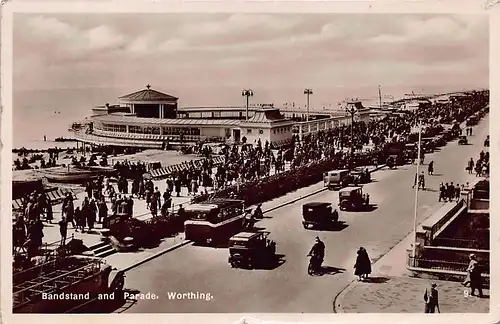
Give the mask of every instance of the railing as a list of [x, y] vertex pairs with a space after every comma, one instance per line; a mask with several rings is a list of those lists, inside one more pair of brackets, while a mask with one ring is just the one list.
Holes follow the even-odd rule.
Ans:
[[[407, 256], [407, 264], [409, 267], [418, 268], [437, 270], [452, 271], [461, 272], [465, 272], [468, 266], [468, 262], [457, 262], [437, 260], [426, 259], [420, 258], [415, 258], [411, 256]], [[490, 270], [489, 269], [489, 261], [483, 261], [484, 269], [486, 274], [489, 274]]]
[[478, 249], [485, 250], [490, 250], [490, 245], [489, 238], [485, 238], [485, 240], [460, 239], [452, 238], [438, 238], [433, 239], [432, 245], [435, 246], [451, 247], [462, 248]]
[[[445, 224], [461, 210], [459, 209], [464, 208], [465, 204], [464, 200], [460, 200], [456, 205], [451, 208], [448, 212], [435, 223], [432, 225], [431, 230], [430, 237], [432, 240], [436, 237], [436, 233], [438, 233]], [[424, 229], [426, 229], [425, 226]]]
[[85, 279], [101, 271], [101, 266], [102, 262], [99, 260], [93, 260], [86, 264], [76, 269], [65, 272], [65, 271], [53, 278], [47, 278], [40, 275], [33, 279], [39, 281], [28, 287], [24, 287], [14, 286], [13, 298], [14, 308], [25, 303], [33, 301], [34, 299], [41, 298], [41, 294], [50, 292], [62, 288], [61, 286], [65, 286]]

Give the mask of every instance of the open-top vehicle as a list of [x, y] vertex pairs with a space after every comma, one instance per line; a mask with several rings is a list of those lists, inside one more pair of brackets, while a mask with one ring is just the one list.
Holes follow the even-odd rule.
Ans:
[[122, 270], [112, 274], [113, 268], [102, 259], [97, 257], [82, 255], [70, 255], [49, 259], [43, 263], [34, 265], [26, 269], [21, 269], [13, 271], [13, 289], [12, 293], [13, 313], [54, 313], [75, 312], [80, 308], [94, 302], [100, 303], [101, 308], [105, 302], [115, 302], [123, 298], [124, 274]]
[[458, 144], [459, 145], [467, 145], [468, 143], [468, 141], [467, 136], [463, 135], [461, 135], [460, 137], [459, 135]]
[[339, 206], [340, 210], [358, 210], [366, 208], [368, 205], [369, 199], [363, 195], [362, 187], [356, 186], [358, 187], [348, 187], [344, 188], [339, 191]]
[[186, 239], [191, 240], [199, 244], [215, 244], [224, 242], [226, 243], [229, 238], [243, 229], [245, 224], [244, 201], [232, 199], [216, 199], [186, 206], [184, 227]]
[[233, 268], [245, 268], [249, 269], [273, 266], [278, 260], [276, 253], [276, 243], [268, 239], [269, 232], [260, 231], [262, 232], [242, 232], [237, 234], [230, 238], [229, 243], [229, 257], [228, 261]]
[[339, 214], [332, 210], [332, 204], [327, 202], [311, 202], [303, 205], [302, 210], [302, 215], [303, 219], [302, 223], [305, 229], [310, 228], [316, 227], [327, 228], [333, 226], [338, 222], [339, 218]]

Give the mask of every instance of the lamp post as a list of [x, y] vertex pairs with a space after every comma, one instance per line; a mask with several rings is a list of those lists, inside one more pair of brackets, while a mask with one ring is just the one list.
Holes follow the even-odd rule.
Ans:
[[246, 120], [248, 120], [248, 116], [249, 102], [249, 97], [253, 96], [254, 93], [253, 92], [251, 89], [246, 89], [242, 90], [242, 96], [245, 96], [246, 98]]
[[309, 121], [309, 101], [310, 95], [314, 94], [313, 93], [312, 89], [306, 88], [304, 91], [304, 93], [307, 97], [307, 113], [306, 120]]
[[414, 261], [416, 256], [417, 232], [417, 225], [418, 203], [418, 196], [419, 186], [418, 179], [420, 170], [421, 146], [421, 142], [422, 124], [420, 119], [418, 122], [419, 131], [418, 142], [418, 150], [416, 168], [416, 177], [417, 183], [415, 187], [415, 196], [414, 217], [414, 241], [412, 254]]
[[350, 114], [351, 116], [351, 154], [355, 153], [354, 152], [354, 135], [353, 131], [354, 123], [354, 117], [357, 111], [357, 110], [354, 104], [347, 104], [346, 108], [346, 112]]

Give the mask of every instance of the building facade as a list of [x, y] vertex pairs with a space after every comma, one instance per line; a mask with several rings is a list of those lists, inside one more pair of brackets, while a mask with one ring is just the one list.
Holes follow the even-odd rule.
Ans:
[[[87, 120], [87, 129], [75, 131], [75, 136], [78, 141], [95, 145], [103, 145], [152, 148], [162, 148], [167, 143], [176, 143], [183, 144], [194, 143], [204, 140], [232, 143], [238, 143], [245, 142], [251, 144], [261, 141], [263, 144], [267, 141], [275, 147], [288, 143], [295, 133], [301, 137], [306, 134], [312, 134], [351, 122], [351, 116], [345, 113], [340, 115], [338, 109], [333, 117], [324, 111], [320, 114], [311, 113], [309, 121], [303, 121], [286, 117], [296, 114], [300, 115], [302, 111], [289, 111], [284, 114], [272, 105], [254, 105], [249, 107], [249, 119], [245, 115], [245, 107], [194, 107], [177, 109], [178, 98], [152, 89], [149, 85], [145, 89], [128, 95], [119, 97], [120, 104], [99, 106], [92, 109], [93, 113]], [[371, 118], [371, 109], [360, 108], [357, 113], [359, 121]]]

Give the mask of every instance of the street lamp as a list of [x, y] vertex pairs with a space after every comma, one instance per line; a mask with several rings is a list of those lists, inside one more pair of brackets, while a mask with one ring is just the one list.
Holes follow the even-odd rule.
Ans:
[[304, 91], [304, 93], [307, 97], [307, 119], [305, 120], [309, 121], [309, 99], [310, 95], [314, 94], [313, 93], [312, 89], [306, 88]]
[[245, 96], [246, 98], [246, 120], [248, 120], [248, 116], [249, 102], [249, 97], [253, 96], [254, 94], [252, 90], [250, 89], [246, 89], [242, 90], [242, 96]]
[[419, 185], [418, 180], [420, 170], [421, 154], [421, 143], [422, 123], [420, 118], [418, 118], [418, 109], [417, 111], [418, 125], [419, 129], [418, 144], [418, 150], [416, 168], [416, 180], [417, 182], [415, 188], [415, 195], [414, 218], [414, 238], [413, 251], [412, 256], [414, 261], [416, 256], [417, 232], [417, 225], [418, 203], [418, 197]]
[[354, 123], [354, 117], [357, 111], [357, 110], [354, 104], [349, 104], [349, 102], [346, 106], [346, 112], [350, 114], [351, 116], [351, 154], [355, 153], [354, 152], [354, 135], [353, 131]]

